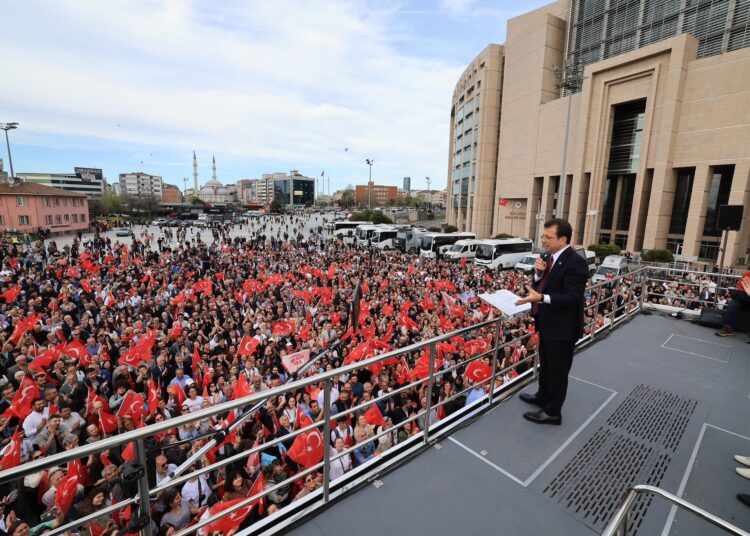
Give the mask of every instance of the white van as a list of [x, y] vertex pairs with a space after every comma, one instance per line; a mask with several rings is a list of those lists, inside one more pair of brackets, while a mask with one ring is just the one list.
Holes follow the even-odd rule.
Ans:
[[475, 263], [492, 269], [504, 269], [513, 267], [533, 251], [533, 242], [529, 239], [509, 238], [511, 239], [494, 239], [482, 240], [478, 245], [475, 259]]
[[577, 254], [586, 260], [587, 264], [589, 268], [589, 275], [593, 275], [597, 270], [596, 257], [595, 253], [590, 250], [586, 250], [582, 248], [579, 248], [575, 250]]
[[420, 256], [424, 258], [435, 258], [439, 259], [457, 242], [461, 240], [476, 239], [476, 234], [469, 232], [455, 232], [453, 233], [428, 233], [422, 236], [420, 247]]
[[627, 259], [625, 257], [617, 255], [611, 255], [606, 257], [602, 263], [598, 268], [592, 278], [592, 283], [596, 283], [620, 276], [629, 272], [629, 267]]
[[372, 222], [366, 221], [356, 221], [343, 220], [339, 221], [334, 221], [332, 225], [332, 235], [335, 237], [340, 237], [340, 238], [353, 236], [356, 228], [361, 225], [372, 225]]
[[384, 227], [375, 230], [370, 239], [371, 246], [384, 250], [390, 250], [394, 249], [394, 240], [396, 237], [398, 231], [396, 227]]
[[457, 262], [461, 259], [465, 259], [468, 261], [473, 261], [475, 257], [477, 246], [480, 241], [475, 239], [464, 239], [456, 242], [444, 255], [444, 259], [450, 261]]
[[533, 253], [527, 255], [520, 261], [515, 265], [515, 270], [521, 271], [525, 274], [531, 274], [534, 270], [534, 266], [536, 261], [541, 255], [537, 253]]

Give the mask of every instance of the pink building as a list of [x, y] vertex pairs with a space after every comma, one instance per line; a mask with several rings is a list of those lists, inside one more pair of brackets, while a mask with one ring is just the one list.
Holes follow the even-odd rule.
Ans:
[[39, 184], [24, 182], [17, 182], [12, 184], [4, 183], [0, 184], [0, 231], [13, 230], [21, 232], [34, 233], [42, 229], [47, 230], [54, 234], [86, 230], [89, 225], [89, 215], [88, 200], [85, 195]]

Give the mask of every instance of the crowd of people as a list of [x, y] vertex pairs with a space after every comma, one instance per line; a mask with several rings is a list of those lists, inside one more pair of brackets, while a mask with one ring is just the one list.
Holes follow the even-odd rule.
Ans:
[[[302, 375], [311, 376], [493, 318], [498, 313], [477, 298], [479, 294], [504, 288], [520, 294], [529, 277], [512, 271], [489, 271], [472, 263], [420, 259], [415, 255], [362, 248], [325, 236], [323, 213], [264, 216], [241, 224], [218, 224], [211, 229], [180, 228], [173, 232], [151, 226], [133, 227], [133, 240], [121, 241], [104, 233], [82, 235], [61, 248], [53, 241], [1, 244], [0, 301], [0, 468], [4, 469], [280, 385], [290, 379], [289, 358], [309, 355], [316, 360]], [[436, 377], [431, 413], [411, 419], [426, 407], [427, 382], [419, 382], [392, 396], [388, 394], [427, 375], [429, 352], [415, 352], [405, 357], [334, 378], [331, 394], [332, 415], [381, 397], [385, 398], [336, 419], [330, 435], [331, 480], [377, 456], [432, 423], [485, 395], [489, 356], [476, 366], [461, 366]], [[235, 456], [231, 463], [162, 492], [151, 507], [159, 532], [168, 535], [254, 494], [288, 480], [312, 463], [298, 452], [292, 432], [324, 418], [322, 382], [271, 400], [193, 466], [197, 467]], [[3, 484], [0, 530], [13, 536], [25, 536], [95, 512], [131, 494], [123, 474], [134, 456], [132, 444]], [[530, 315], [503, 321], [500, 341], [494, 341], [494, 324], [438, 344], [435, 370], [446, 370], [500, 343], [524, 337], [503, 350], [497, 368], [517, 367], [497, 377], [498, 385], [523, 372], [537, 345]], [[153, 487], [167, 478], [220, 429], [242, 414], [239, 410], [155, 434], [147, 468]], [[639, 290], [613, 284], [587, 294], [587, 332], [603, 326], [636, 305]], [[264, 500], [242, 511], [241, 526], [246, 526], [321, 487], [322, 475], [316, 471], [273, 490]], [[112, 515], [101, 515], [77, 530], [94, 536], [128, 528], [129, 507]], [[232, 532], [228, 526], [210, 524], [202, 532]], [[236, 456], [254, 447], [261, 448], [243, 459]], [[279, 445], [261, 446], [279, 438]]]
[[[133, 227], [134, 240], [127, 245], [106, 234], [84, 235], [61, 247], [51, 240], [34, 244], [6, 243], [1, 249], [0, 331], [0, 435], [3, 449], [0, 467], [7, 468], [126, 431], [280, 385], [290, 377], [282, 358], [306, 350], [320, 358], [304, 374], [315, 374], [482, 321], [494, 314], [476, 295], [499, 288], [520, 289], [526, 278], [512, 272], [489, 274], [473, 265], [421, 260], [413, 255], [365, 250], [324, 236], [322, 214], [264, 217], [239, 225], [219, 225], [211, 229], [180, 228], [174, 233], [147, 226]], [[1, 530], [18, 535], [32, 527], [35, 532], [96, 511], [124, 497], [123, 467], [134, 455], [127, 448], [107, 450], [75, 464], [48, 470], [5, 485]], [[304, 468], [288, 454], [295, 440], [289, 439], [159, 495], [153, 515], [165, 533], [186, 527], [229, 499], [281, 483]], [[425, 383], [378, 402], [376, 416], [363, 410], [339, 419], [331, 433], [330, 449], [337, 453], [356, 445], [357, 449], [334, 460], [332, 479], [378, 455], [425, 426], [424, 417], [402, 425], [425, 405]], [[322, 385], [317, 385], [271, 401], [225, 442], [197, 464], [206, 464], [285, 436], [305, 422], [322, 420]], [[363, 368], [353, 375], [336, 378], [331, 392], [334, 414], [424, 377], [425, 353], [379, 367]], [[231, 417], [201, 420], [156, 436], [151, 478], [155, 486], [196, 451]], [[313, 474], [275, 490], [245, 518], [247, 524], [320, 487], [322, 475]], [[472, 391], [454, 399], [451, 394], [465, 389], [464, 371], [461, 367], [436, 381], [434, 399], [447, 401], [427, 418], [440, 419], [478, 396]], [[493, 338], [494, 329], [486, 328], [444, 344], [438, 355], [444, 368], [462, 362]], [[84, 527], [94, 535], [127, 526], [127, 514], [102, 517]], [[504, 323], [503, 338], [509, 340], [534, 330], [530, 317]], [[534, 338], [527, 337], [527, 344], [507, 349], [502, 362], [506, 367], [534, 349]], [[58, 500], [66, 486], [74, 486], [70, 505]], [[353, 327], [352, 302], [358, 286], [357, 324]], [[372, 440], [374, 433], [394, 430]]]

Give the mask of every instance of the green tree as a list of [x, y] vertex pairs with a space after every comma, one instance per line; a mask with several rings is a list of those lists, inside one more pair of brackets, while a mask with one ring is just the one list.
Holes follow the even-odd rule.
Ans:
[[339, 202], [340, 206], [347, 208], [352, 207], [355, 203], [355, 194], [353, 189], [347, 189], [343, 191], [341, 199]]
[[668, 263], [674, 261], [674, 255], [670, 250], [666, 249], [651, 249], [641, 256], [642, 260], [649, 262], [661, 262]]
[[190, 203], [192, 206], [203, 205], [203, 201], [201, 200], [196, 196], [192, 196], [190, 200]]
[[387, 216], [381, 211], [378, 210], [374, 211], [369, 210], [365, 210], [353, 214], [350, 219], [352, 221], [370, 221], [376, 224], [388, 224], [393, 223], [392, 219]]
[[276, 199], [275, 199], [270, 203], [269, 210], [272, 212], [281, 212], [283, 211], [283, 207], [281, 203]]
[[446, 224], [443, 229], [443, 232], [446, 233], [453, 233], [458, 231], [458, 228], [455, 226]]
[[619, 255], [621, 251], [621, 248], [615, 244], [600, 244], [598, 245], [591, 245], [586, 249], [593, 251], [599, 259], [603, 259], [610, 255]]
[[494, 239], [500, 239], [515, 238], [513, 235], [505, 233], [500, 233], [495, 236]]

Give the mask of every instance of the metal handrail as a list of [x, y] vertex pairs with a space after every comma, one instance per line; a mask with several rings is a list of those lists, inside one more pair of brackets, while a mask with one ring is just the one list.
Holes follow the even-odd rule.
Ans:
[[731, 534], [738, 536], [750, 536], [750, 533], [690, 503], [675, 495], [655, 486], [645, 485], [635, 485], [630, 491], [625, 500], [602, 532], [602, 536], [626, 536], [630, 527], [630, 514], [637, 497], [641, 494], [649, 494], [658, 496], [670, 502], [678, 507], [686, 510]]

